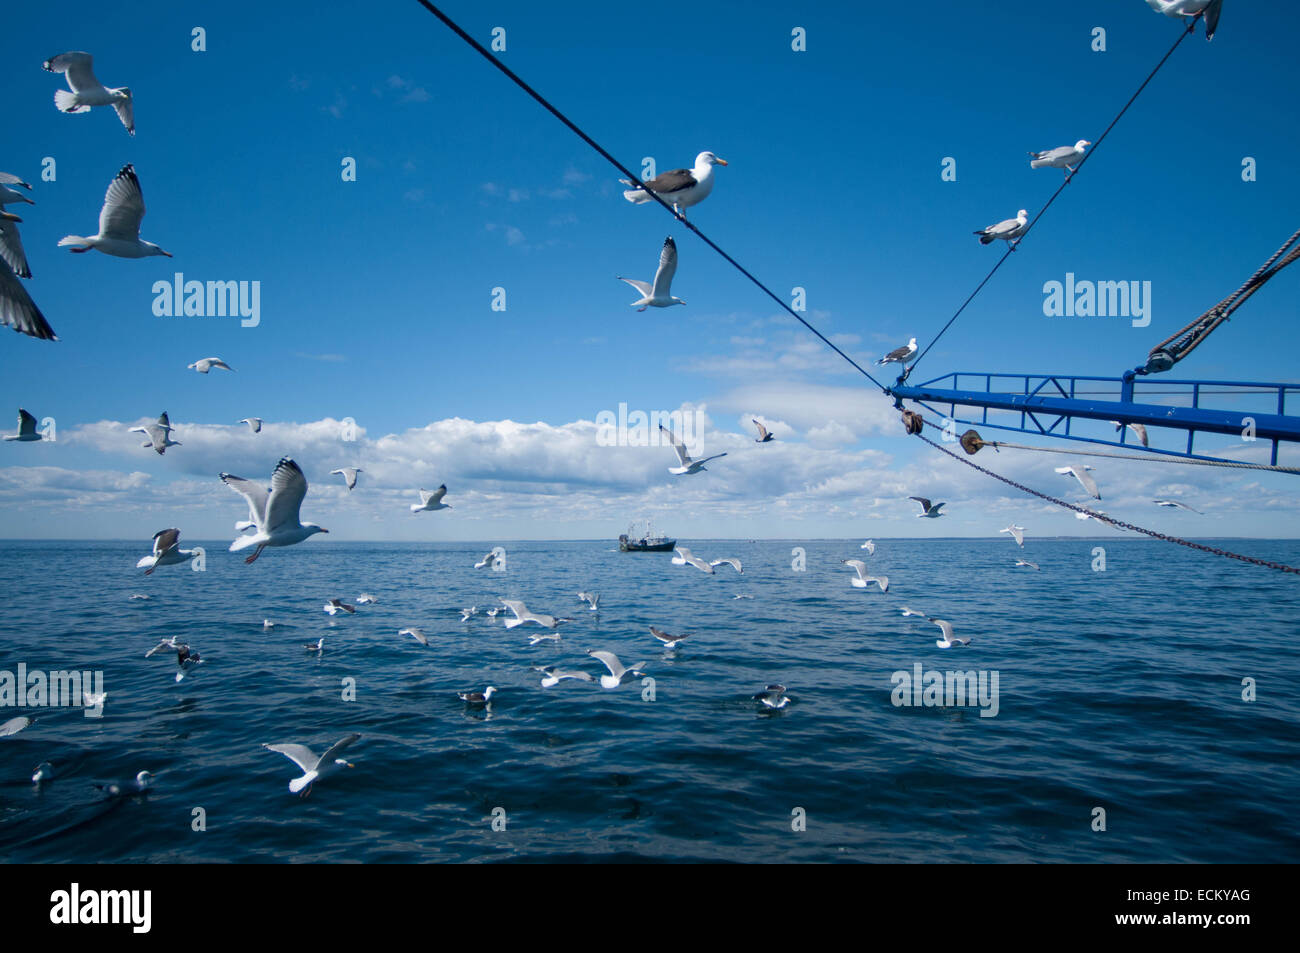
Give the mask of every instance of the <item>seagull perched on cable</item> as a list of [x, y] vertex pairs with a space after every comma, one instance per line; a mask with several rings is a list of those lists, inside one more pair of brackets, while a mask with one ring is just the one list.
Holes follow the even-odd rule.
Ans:
[[332, 470], [330, 475], [342, 475], [349, 491], [355, 488], [357, 481], [357, 475], [365, 471], [360, 468], [345, 467]]
[[450, 508], [450, 504], [443, 504], [441, 501], [448, 491], [446, 485], [442, 484], [434, 491], [430, 492], [420, 489], [419, 494], [422, 500], [421, 504], [410, 504], [410, 509], [413, 514], [422, 511], [433, 511]]
[[504, 625], [508, 629], [531, 622], [550, 629], [556, 629], [561, 622], [573, 622], [573, 619], [557, 618], [547, 614], [530, 612], [522, 601], [514, 600], [503, 600], [503, 604], [511, 611], [513, 618], [504, 620]]
[[1222, 7], [1222, 0], [1147, 0], [1148, 7], [1169, 17], [1193, 18], [1204, 11], [1205, 33], [1207, 41], [1212, 40], [1217, 29]]
[[712, 190], [715, 165], [727, 166], [727, 162], [709, 151], [698, 153], [693, 169], [677, 169], [662, 173], [642, 183], [638, 183], [625, 179], [619, 181], [631, 188], [622, 194], [630, 203], [639, 204], [653, 201], [650, 191], [672, 206], [675, 211], [684, 221], [686, 217], [682, 209], [697, 204], [707, 197]]
[[244, 418], [236, 422], [247, 424], [251, 432], [255, 434], [259, 433], [261, 431], [263, 422], [262, 418], [254, 417]]
[[145, 575], [151, 574], [160, 566], [180, 564], [189, 561], [194, 555], [194, 550], [183, 550], [179, 548], [180, 531], [176, 528], [169, 528], [154, 533], [152, 554], [141, 558], [137, 563], [137, 568], [146, 568]]
[[645, 673], [639, 669], [647, 663], [643, 661], [629, 667], [625, 667], [614, 653], [601, 650], [591, 650], [587, 654], [603, 663], [610, 673], [600, 677], [600, 683], [603, 688], [611, 690], [617, 688], [628, 674], [642, 677]]
[[687, 304], [684, 300], [671, 295], [671, 283], [677, 269], [678, 260], [675, 240], [669, 235], [663, 244], [658, 267], [652, 283], [616, 276], [620, 280], [626, 282], [640, 292], [642, 297], [631, 305], [641, 312], [652, 306], [660, 308]]
[[1027, 227], [1027, 213], [1026, 209], [1020, 209], [1015, 219], [1008, 219], [974, 232], [980, 239], [980, 244], [987, 245], [998, 239], [1010, 242], [1020, 238], [1024, 233]]
[[954, 645], [960, 645], [965, 646], [970, 644], [971, 640], [967, 638], [954, 637], [952, 624], [945, 620], [927, 617], [929, 621], [938, 626], [941, 630], [943, 635], [942, 639], [936, 641], [936, 645], [941, 648], [950, 648]]
[[1067, 178], [1075, 171], [1075, 167], [1087, 149], [1092, 143], [1087, 140], [1079, 139], [1073, 147], [1065, 146], [1038, 152], [1030, 152], [1031, 160], [1031, 168], [1037, 169], [1047, 167], [1064, 169]]
[[308, 489], [306, 478], [298, 464], [289, 457], [283, 457], [272, 474], [270, 491], [260, 484], [228, 473], [221, 473], [220, 478], [248, 501], [257, 532], [237, 538], [230, 546], [232, 553], [256, 545], [256, 551], [244, 560], [251, 565], [267, 546], [280, 547], [296, 544], [317, 533], [328, 533], [328, 530], [313, 523], [300, 523], [300, 508]]
[[1175, 500], [1161, 499], [1157, 499], [1153, 501], [1156, 505], [1163, 507], [1181, 508], [1190, 511], [1199, 515], [1203, 515], [1201, 512], [1185, 504]]
[[141, 222], [145, 214], [145, 206], [139, 181], [131, 164], [121, 169], [108, 188], [99, 218], [99, 231], [90, 237], [70, 235], [59, 240], [58, 246], [71, 246], [71, 252], [82, 253], [94, 249], [110, 256], [128, 258], [141, 258], [153, 256], [174, 257], [154, 243], [141, 240], [139, 236]]
[[156, 422], [142, 427], [131, 428], [128, 432], [144, 433], [149, 439], [141, 446], [154, 449], [159, 455], [163, 455], [167, 447], [181, 445], [181, 443], [171, 439], [172, 428], [170, 424], [168, 414], [164, 411], [158, 418]]
[[727, 455], [725, 452], [701, 459], [695, 459], [690, 456], [686, 447], [673, 432], [660, 424], [658, 429], [667, 436], [679, 460], [680, 466], [668, 469], [670, 473], [676, 475], [692, 475], [708, 469], [703, 464]]
[[291, 780], [288, 785], [290, 793], [298, 793], [304, 797], [309, 796], [313, 783], [342, 767], [354, 768], [353, 764], [340, 757], [341, 753], [360, 739], [361, 734], [353, 733], [341, 739], [319, 756], [304, 745], [292, 743], [270, 744], [262, 744], [266, 749], [283, 755], [299, 766], [305, 772], [301, 777]]
[[589, 673], [579, 670], [561, 670], [555, 666], [547, 666], [543, 667], [534, 667], [533, 670], [542, 674], [541, 687], [552, 687], [562, 680], [571, 679], [590, 682], [594, 680]]
[[20, 333], [43, 340], [57, 340], [57, 336], [19, 278], [30, 276], [30, 271], [16, 226], [23, 219], [0, 208], [0, 323]]
[[782, 709], [792, 700], [786, 694], [786, 686], [774, 683], [766, 686], [764, 690], [752, 696], [753, 700], [761, 702], [766, 709]]
[[24, 409], [19, 408], [18, 415], [18, 433], [2, 437], [5, 441], [34, 442], [44, 439], [44, 435], [37, 430], [37, 419]]
[[857, 576], [850, 579], [851, 585], [856, 588], [867, 588], [870, 583], [876, 583], [882, 592], [887, 591], [889, 583], [888, 576], [876, 577], [868, 574], [868, 568], [863, 561], [855, 559], [846, 559], [841, 561], [855, 570]]
[[[1138, 438], [1142, 446], [1146, 447], [1149, 446], [1148, 439], [1148, 434], [1145, 426], [1137, 423], [1129, 423], [1127, 426]], [[1123, 430], [1125, 425], [1117, 421], [1109, 421], [1114, 425], [1117, 432]]]
[[757, 428], [759, 437], [754, 441], [760, 443], [769, 442], [774, 439], [773, 434], [760, 422], [756, 419], [751, 420]]
[[649, 628], [650, 633], [657, 639], [664, 644], [666, 648], [671, 649], [675, 648], [678, 643], [684, 639], [689, 637], [689, 634], [675, 635], [670, 634], [652, 625]]
[[1089, 475], [1089, 471], [1093, 471], [1094, 467], [1087, 465], [1073, 465], [1055, 468], [1055, 473], [1066, 475], [1073, 475], [1084, 489], [1094, 498], [1100, 500], [1101, 498], [1098, 485], [1093, 477]]
[[93, 74], [93, 56], [87, 52], [71, 51], [52, 57], [43, 63], [43, 68], [47, 71], [64, 74], [70, 90], [57, 90], [54, 95], [56, 106], [61, 112], [74, 114], [88, 112], [92, 107], [112, 105], [120, 120], [130, 135], [135, 136], [132, 93], [128, 87], [112, 88], [105, 87]]
[[583, 591], [576, 593], [579, 600], [589, 603], [589, 611], [598, 612], [599, 594]]
[[918, 502], [922, 508], [922, 512], [915, 514], [917, 518], [937, 518], [943, 516], [941, 508], [947, 504], [943, 502], [936, 504], [932, 504], [930, 500], [926, 498], [911, 496], [910, 499]]
[[332, 598], [323, 607], [323, 611], [333, 616], [341, 612], [345, 612], [349, 614], [355, 614], [356, 610], [355, 606], [343, 602], [337, 598]]
[[1006, 528], [999, 530], [999, 533], [1007, 533], [1011, 535], [1019, 546], [1023, 547], [1024, 533], [1025, 528], [1014, 523]]
[[225, 361], [217, 357], [210, 357], [201, 359], [188, 365], [187, 368], [206, 375], [214, 368], [223, 369], [230, 371], [235, 371]]
[[911, 337], [908, 344], [894, 349], [876, 361], [876, 365], [881, 366], [891, 363], [898, 363], [905, 366], [918, 351], [916, 337]]

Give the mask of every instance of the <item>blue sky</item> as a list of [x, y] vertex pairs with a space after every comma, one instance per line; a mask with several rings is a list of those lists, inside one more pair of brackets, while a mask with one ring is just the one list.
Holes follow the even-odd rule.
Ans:
[[[91, 3], [38, 7], [0, 41], [9, 112], [0, 168], [33, 181], [36, 205], [16, 207], [34, 275], [28, 286], [62, 341], [0, 336], [0, 406], [57, 419], [55, 444], [0, 444], [0, 536], [142, 536], [170, 524], [199, 539], [226, 535], [244, 507], [215, 474], [267, 475], [282, 453], [295, 455], [314, 484], [303, 514], [347, 539], [612, 536], [644, 514], [681, 536], [987, 535], [1014, 518], [1046, 535], [1079, 531], [1071, 514], [1033, 504], [902, 436], [884, 398], [661, 209], [625, 203], [614, 170], [413, 1], [370, 11], [326, 3], [317, 13], [238, 1], [197, 11], [137, 3], [128, 19]], [[648, 155], [665, 171], [709, 148], [730, 162], [692, 220], [780, 294], [805, 287], [810, 321], [864, 363], [915, 335], [924, 346], [1001, 253], [977, 244], [971, 231], [1047, 201], [1061, 173], [1028, 168], [1026, 152], [1096, 137], [1181, 30], [1137, 0], [1051, 4], [1025, 1], [987, 6], [705, 4], [687, 29], [660, 35], [599, 4], [448, 3], [444, 9], [483, 42], [506, 29], [505, 61], [632, 169]], [[1116, 375], [1247, 277], [1296, 228], [1298, 131], [1285, 117], [1296, 78], [1293, 5], [1228, 3], [1216, 40], [1189, 37], [1016, 255], [919, 367], [915, 381], [956, 369]], [[1146, 526], [1205, 535], [1296, 535], [1293, 477], [1098, 463], [1108, 511]], [[1176, 372], [1182, 378], [1296, 380], [1296, 270], [1278, 276]], [[586, 423], [622, 404], [647, 411], [702, 405], [709, 421], [704, 450], [730, 455], [686, 482], [669, 477], [670, 450], [598, 448]], [[55, 248], [60, 236], [93, 230], [105, 187], [125, 162], [135, 163], [149, 210], [141, 234], [176, 255], [133, 262]], [[155, 317], [151, 286], [178, 271], [188, 279], [260, 281], [261, 325], [243, 329], [236, 318]], [[1070, 272], [1083, 279], [1151, 281], [1153, 320], [1044, 317], [1042, 284]], [[51, 100], [62, 79], [39, 68], [44, 58], [73, 48], [93, 52], [101, 81], [133, 88], [138, 136], [129, 138], [111, 111], [62, 116]], [[665, 234], [681, 248], [675, 291], [688, 306], [638, 314], [617, 274], [650, 278]], [[1002, 453], [998, 466], [1031, 484], [1066, 494], [1051, 455]], [[184, 445], [159, 458], [124, 431], [166, 408]], [[415, 488], [446, 482], [453, 511], [407, 518]], [[950, 519], [916, 524], [907, 495], [950, 499]], [[1151, 496], [1181, 495], [1208, 513], [1201, 522], [1151, 506]], [[778, 443], [757, 449], [742, 428], [755, 413], [776, 424]], [[368, 472], [350, 496], [327, 471], [359, 463]], [[197, 376], [185, 364], [216, 354], [238, 371]], [[331, 420], [356, 419], [364, 439], [340, 446]], [[256, 438], [234, 422], [253, 413], [269, 423]], [[357, 182], [341, 182], [340, 161], [356, 158]], [[807, 52], [790, 50], [793, 27], [807, 29]], [[44, 157], [57, 160], [57, 181], [39, 182]], [[955, 157], [958, 181], [942, 182], [940, 162]], [[192, 27], [206, 29], [207, 51], [191, 51]], [[1258, 181], [1241, 181], [1245, 156], [1258, 161]], [[1107, 30], [1105, 53], [1091, 51], [1093, 27]], [[506, 289], [507, 311], [491, 310], [492, 288]]]

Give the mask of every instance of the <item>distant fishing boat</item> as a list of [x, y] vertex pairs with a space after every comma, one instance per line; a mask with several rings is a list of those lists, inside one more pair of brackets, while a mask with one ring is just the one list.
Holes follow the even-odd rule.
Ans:
[[621, 534], [618, 539], [620, 552], [665, 552], [672, 551], [676, 545], [676, 541], [660, 534], [656, 535], [648, 521], [644, 532], [638, 534], [635, 524], [629, 526], [627, 533]]

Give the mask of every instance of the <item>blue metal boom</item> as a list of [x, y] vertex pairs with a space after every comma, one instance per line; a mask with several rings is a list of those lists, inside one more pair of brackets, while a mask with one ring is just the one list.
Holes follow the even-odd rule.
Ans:
[[[946, 416], [965, 424], [1141, 450], [1152, 453], [1223, 462], [1222, 458], [1200, 455], [1193, 451], [1195, 434], [1203, 432], [1241, 436], [1252, 432], [1255, 439], [1271, 441], [1270, 463], [1276, 466], [1279, 441], [1300, 442], [1300, 416], [1286, 414], [1287, 394], [1300, 394], [1300, 384], [1218, 381], [1171, 380], [1147, 378], [1137, 380], [1131, 370], [1119, 378], [1084, 376], [955, 372], [912, 386], [902, 378], [888, 390], [899, 407], [904, 399], [916, 402], [937, 414], [945, 414], [939, 406], [948, 405]], [[1187, 431], [1186, 451], [1148, 448], [1127, 440], [1129, 429], [1122, 426], [1117, 441], [1071, 433], [1071, 422], [1074, 417]], [[1202, 398], [1227, 393], [1266, 400], [1276, 413], [1214, 409], [1201, 406]], [[989, 410], [1019, 413], [1018, 425], [989, 419]], [[978, 417], [957, 417], [957, 406], [984, 408]], [[1190, 397], [1190, 403], [1176, 405], [1166, 402], [1173, 397]]]

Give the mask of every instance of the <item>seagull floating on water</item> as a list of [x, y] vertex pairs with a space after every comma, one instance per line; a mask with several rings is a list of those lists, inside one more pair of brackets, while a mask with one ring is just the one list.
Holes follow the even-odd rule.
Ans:
[[262, 418], [254, 417], [240, 419], [237, 423], [242, 423], [247, 424], [251, 432], [255, 434], [260, 433], [263, 423]]
[[314, 653], [318, 655], [323, 654], [323, 644], [326, 639], [322, 636], [314, 643], [304, 644], [303, 649], [309, 653]]
[[141, 222], [145, 214], [145, 206], [139, 181], [132, 166], [128, 164], [119, 172], [108, 188], [99, 218], [99, 231], [93, 236], [68, 235], [58, 241], [59, 247], [70, 246], [73, 253], [82, 253], [94, 249], [110, 256], [128, 258], [141, 258], [153, 256], [174, 257], [154, 243], [141, 240], [139, 236]]
[[3, 436], [4, 441], [33, 442], [44, 439], [44, 435], [37, 430], [37, 419], [24, 409], [19, 408], [18, 415], [18, 433]]
[[342, 767], [354, 768], [353, 764], [338, 756], [347, 748], [354, 744], [362, 736], [357, 733], [352, 733], [338, 741], [320, 756], [304, 745], [292, 743], [274, 744], [262, 744], [266, 749], [283, 755], [299, 766], [305, 772], [301, 777], [291, 780], [288, 785], [290, 793], [301, 793], [304, 797], [308, 795], [314, 782]]
[[1073, 465], [1055, 468], [1055, 473], [1074, 476], [1083, 488], [1094, 498], [1100, 500], [1101, 498], [1098, 485], [1093, 477], [1089, 475], [1089, 471], [1093, 471], [1094, 467], [1087, 465]]
[[225, 361], [217, 357], [210, 357], [201, 359], [186, 366], [190, 369], [202, 374], [208, 374], [212, 368], [224, 369], [230, 371], [235, 371]]
[[151, 574], [160, 566], [181, 564], [189, 561], [194, 555], [194, 550], [183, 550], [179, 548], [180, 531], [176, 527], [155, 532], [153, 539], [153, 551], [151, 555], [143, 557], [136, 563], [136, 568], [146, 568], [145, 575]]
[[773, 441], [774, 437], [763, 424], [756, 419], [751, 419], [757, 428], [758, 436], [755, 442], [761, 443]]
[[0, 209], [0, 323], [20, 333], [43, 340], [57, 340], [55, 333], [19, 278], [31, 275], [15, 224], [23, 220], [18, 216]]
[[910, 499], [918, 502], [922, 509], [921, 513], [915, 514], [917, 518], [937, 518], [943, 516], [941, 508], [947, 504], [943, 502], [933, 505], [929, 499], [925, 498], [912, 496]]
[[990, 244], [995, 240], [999, 239], [1009, 242], [1020, 238], [1026, 230], [1028, 221], [1026, 210], [1022, 209], [1017, 213], [1017, 218], [1005, 220], [973, 233], [980, 236], [980, 243], [984, 245]]
[[681, 442], [673, 432], [660, 424], [659, 429], [662, 433], [666, 434], [679, 460], [680, 466], [668, 469], [670, 473], [676, 475], [692, 475], [708, 469], [703, 464], [727, 455], [725, 452], [701, 459], [695, 459], [690, 456], [685, 445]]
[[55, 106], [62, 112], [72, 114], [88, 112], [95, 106], [113, 106], [120, 120], [130, 135], [135, 136], [132, 93], [128, 87], [112, 88], [105, 87], [95, 76], [93, 70], [93, 56], [87, 52], [71, 51], [51, 57], [42, 64], [46, 71], [64, 74], [70, 90], [57, 90], [54, 95]]
[[148, 771], [140, 771], [135, 776], [133, 780], [125, 782], [113, 782], [105, 784], [95, 784], [98, 788], [110, 797], [119, 797], [132, 796], [146, 793], [151, 787], [153, 779], [152, 773]]
[[53, 766], [48, 762], [42, 762], [33, 769], [34, 772], [31, 779], [33, 784], [39, 785], [43, 782], [53, 777]]
[[355, 488], [358, 474], [365, 471], [360, 468], [345, 467], [331, 470], [331, 475], [342, 475], [349, 491]]
[[600, 650], [588, 651], [588, 655], [602, 662], [608, 670], [610, 674], [600, 676], [600, 683], [603, 688], [611, 690], [619, 687], [626, 675], [644, 676], [644, 672], [639, 669], [647, 663], [643, 661], [629, 667], [624, 667], [616, 655], [611, 652]]
[[678, 643], [684, 639], [689, 637], [689, 634], [675, 635], [670, 634], [652, 625], [649, 628], [650, 633], [657, 639], [664, 644], [666, 648], [671, 649], [675, 648]]
[[474, 707], [483, 707], [488, 705], [493, 694], [497, 692], [496, 687], [488, 685], [482, 692], [474, 691], [458, 692], [457, 697], [468, 705]]
[[618, 280], [624, 281], [640, 292], [642, 297], [630, 305], [642, 313], [648, 307], [663, 308], [686, 303], [683, 299], [671, 295], [671, 283], [677, 269], [678, 261], [676, 243], [670, 235], [663, 244], [658, 267], [652, 284], [639, 280], [616, 276]]
[[1024, 527], [1013, 523], [1009, 526], [1000, 530], [999, 533], [1007, 533], [1011, 535], [1019, 546], [1023, 547], [1024, 533]]
[[911, 337], [908, 344], [894, 349], [876, 361], [877, 366], [883, 366], [889, 363], [898, 363], [904, 366], [916, 354], [918, 349], [915, 337]]
[[1067, 177], [1075, 171], [1075, 167], [1087, 149], [1092, 143], [1087, 140], [1079, 139], [1073, 147], [1065, 146], [1038, 152], [1030, 152], [1031, 160], [1031, 168], [1037, 169], [1047, 167], [1064, 169]]
[[313, 523], [300, 523], [300, 508], [309, 486], [300, 467], [290, 457], [284, 457], [278, 463], [272, 475], [270, 492], [260, 484], [228, 473], [220, 473], [220, 479], [244, 497], [249, 505], [256, 532], [237, 539], [230, 546], [231, 553], [256, 545], [256, 551], [244, 560], [249, 565], [258, 558], [266, 547], [281, 547], [296, 544], [317, 533], [328, 533], [328, 530]]
[[562, 670], [555, 666], [547, 666], [543, 667], [534, 667], [533, 670], [542, 674], [541, 687], [552, 687], [562, 680], [571, 679], [590, 682], [594, 680], [589, 673], [579, 670]]
[[682, 209], [697, 204], [705, 199], [713, 188], [714, 165], [727, 166], [727, 162], [709, 151], [698, 153], [693, 169], [676, 169], [662, 173], [643, 183], [636, 183], [626, 179], [619, 179], [623, 184], [633, 187], [622, 194], [630, 203], [641, 204], [653, 201], [650, 191], [671, 205], [680, 218], [686, 219]]
[[410, 509], [413, 514], [424, 510], [433, 511], [450, 508], [450, 504], [443, 504], [441, 501], [448, 491], [446, 485], [442, 484], [434, 491], [430, 492], [420, 489], [419, 494], [422, 500], [422, 505], [410, 504]]
[[181, 442], [171, 440], [172, 428], [170, 424], [168, 414], [164, 411], [155, 422], [142, 427], [130, 428], [129, 432], [145, 434], [149, 439], [141, 446], [151, 448], [160, 455], [164, 455], [167, 447], [182, 445]]
[[332, 598], [323, 607], [323, 611], [333, 616], [341, 612], [345, 612], [349, 614], [356, 614], [356, 609], [354, 605], [347, 604], [336, 598]]
[[1212, 40], [1217, 29], [1222, 7], [1222, 0], [1147, 0], [1148, 6], [1155, 11], [1170, 17], [1192, 18], [1204, 11], [1205, 33], [1207, 41]]
[[792, 700], [786, 694], [786, 686], [774, 683], [766, 686], [764, 690], [752, 696], [753, 700], [759, 701], [766, 709], [782, 709]]
[[950, 648], [954, 645], [960, 645], [965, 646], [970, 644], [971, 640], [967, 638], [954, 637], [952, 624], [946, 620], [932, 618], [928, 620], [940, 628], [943, 635], [942, 639], [936, 641], [936, 645], [941, 648]]
[[855, 570], [857, 576], [850, 579], [851, 585], [856, 588], [868, 588], [871, 583], [876, 583], [882, 592], [888, 590], [889, 580], [887, 576], [876, 577], [868, 574], [868, 567], [863, 561], [855, 559], [846, 559], [841, 561]]

